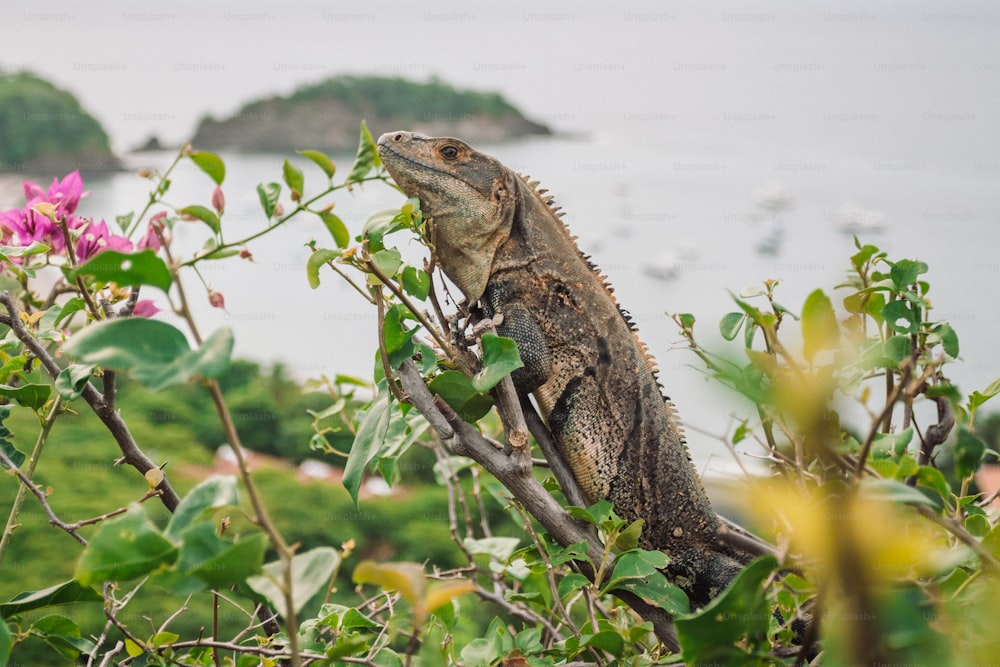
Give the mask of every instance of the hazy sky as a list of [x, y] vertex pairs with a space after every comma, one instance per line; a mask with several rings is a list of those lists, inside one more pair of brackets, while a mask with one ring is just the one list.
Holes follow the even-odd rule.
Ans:
[[529, 2], [329, 2], [289, 0], [282, 2], [49, 2], [6, 0], [0, 6], [0, 64], [6, 69], [30, 68], [77, 94], [110, 132], [119, 151], [140, 142], [153, 132], [172, 142], [191, 135], [201, 114], [229, 114], [254, 96], [290, 92], [298, 84], [349, 71], [423, 79], [436, 75], [459, 86], [500, 90], [530, 115], [562, 129], [598, 132], [622, 126], [631, 137], [669, 134], [679, 142], [697, 126], [729, 143], [763, 131], [776, 143], [823, 142], [836, 146], [845, 141], [891, 144], [896, 154], [931, 143], [941, 158], [996, 138], [996, 120], [1000, 115], [1000, 4], [993, 2], [842, 2], [814, 3], [578, 2], [561, 4]]

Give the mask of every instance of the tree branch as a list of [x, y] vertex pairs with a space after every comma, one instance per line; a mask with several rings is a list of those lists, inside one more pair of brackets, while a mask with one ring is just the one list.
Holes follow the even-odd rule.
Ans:
[[[595, 531], [578, 525], [532, 474], [530, 459], [523, 460], [506, 454], [483, 436], [471, 425], [465, 422], [441, 399], [432, 395], [412, 361], [406, 360], [398, 371], [399, 378], [411, 402], [428, 420], [434, 428], [443, 423], [448, 427], [437, 431], [444, 445], [455, 454], [470, 457], [496, 477], [561, 546], [567, 546], [581, 542], [586, 543], [591, 561], [600, 562], [604, 549]], [[649, 604], [632, 593], [617, 590], [612, 593], [635, 611], [640, 617], [651, 622], [659, 639], [674, 652], [680, 649], [670, 616], [661, 609]], [[593, 579], [594, 573], [585, 563], [580, 563], [580, 570], [589, 578]]]
[[[103, 394], [88, 382], [84, 387], [81, 395], [113, 437], [123, 455], [121, 460], [134, 468], [142, 475], [154, 468], [158, 468], [138, 446], [127, 425], [113, 406], [106, 403]], [[54, 381], [63, 370], [51, 355], [25, 327], [20, 317], [20, 312], [9, 292], [0, 290], [0, 302], [9, 313], [9, 321], [3, 322], [10, 326], [14, 334], [42, 364], [49, 375]], [[160, 500], [168, 510], [173, 512], [179, 503], [180, 498], [165, 476], [157, 488], [161, 491]]]

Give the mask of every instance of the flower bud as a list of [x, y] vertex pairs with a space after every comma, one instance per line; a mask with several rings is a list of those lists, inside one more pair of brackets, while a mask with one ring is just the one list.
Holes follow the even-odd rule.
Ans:
[[209, 291], [209, 296], [208, 294], [210, 304], [212, 307], [219, 308], [225, 310], [225, 304], [224, 297], [221, 293], [214, 291]]
[[152, 171], [146, 168], [141, 168], [137, 170], [137, 175], [142, 178], [150, 178], [152, 175]]
[[253, 256], [249, 249], [244, 247], [240, 249], [239, 254], [240, 259], [245, 259], [253, 261]]
[[278, 218], [282, 217], [284, 213], [284, 206], [279, 202], [275, 204], [273, 212], [273, 217]]
[[211, 198], [211, 204], [220, 216], [224, 213], [225, 205], [225, 198], [220, 186], [216, 186]]

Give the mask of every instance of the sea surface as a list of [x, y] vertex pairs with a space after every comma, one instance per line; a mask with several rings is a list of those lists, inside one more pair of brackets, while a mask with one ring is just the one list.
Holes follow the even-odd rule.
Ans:
[[[297, 85], [341, 73], [440, 78], [458, 86], [500, 91], [529, 116], [553, 126], [556, 135], [478, 147], [543, 183], [567, 212], [566, 221], [610, 280], [660, 365], [663, 384], [680, 409], [699, 465], [724, 469], [733, 461], [714, 437], [730, 430], [739, 404], [718, 396], [695, 367], [667, 313], [694, 312], [706, 344], [722, 346], [716, 323], [733, 308], [731, 294], [770, 278], [780, 280], [776, 298], [794, 313], [816, 286], [835, 297], [855, 244], [850, 229], [897, 257], [927, 261], [935, 317], [950, 321], [959, 334], [963, 359], [946, 371], [967, 394], [999, 377], [997, 284], [1000, 272], [1000, 6], [990, 2], [812, 3], [581, 2], [572, 4], [390, 3], [124, 3], [6, 2], [0, 10], [0, 67], [30, 69], [72, 91], [109, 131], [116, 149], [123, 154], [152, 135], [174, 145], [191, 136], [202, 114], [228, 115], [255, 96], [291, 93]], [[225, 295], [226, 311], [210, 308], [198, 277], [186, 277], [204, 332], [230, 325], [236, 333], [237, 353], [267, 363], [282, 362], [301, 378], [340, 373], [370, 376], [376, 342], [374, 310], [332, 273], [324, 273], [318, 290], [309, 289], [304, 269], [309, 239], [330, 243], [320, 222], [303, 218], [249, 246], [254, 261], [228, 260], [203, 267], [205, 285]], [[256, 184], [281, 179], [282, 156], [226, 154], [227, 240], [262, 228]], [[150, 184], [130, 172], [90, 180], [82, 212], [106, 218], [143, 207]], [[375, 184], [336, 196], [336, 210], [355, 235], [372, 212], [400, 205], [400, 194]], [[207, 204], [213, 183], [188, 163], [175, 173], [169, 204]], [[171, 153], [126, 153], [130, 167], [165, 168]], [[191, 252], [205, 240], [204, 230], [193, 222], [178, 230], [178, 243]], [[301, 160], [308, 190], [320, 185], [319, 170]], [[349, 168], [351, 155], [334, 156], [341, 170]], [[403, 248], [410, 260], [420, 261], [419, 247]]]

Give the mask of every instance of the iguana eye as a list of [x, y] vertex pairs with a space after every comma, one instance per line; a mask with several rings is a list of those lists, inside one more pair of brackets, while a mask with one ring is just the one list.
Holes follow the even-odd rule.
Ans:
[[446, 159], [451, 160], [457, 158], [459, 154], [459, 150], [456, 146], [452, 145], [446, 145], [439, 150], [439, 153]]

